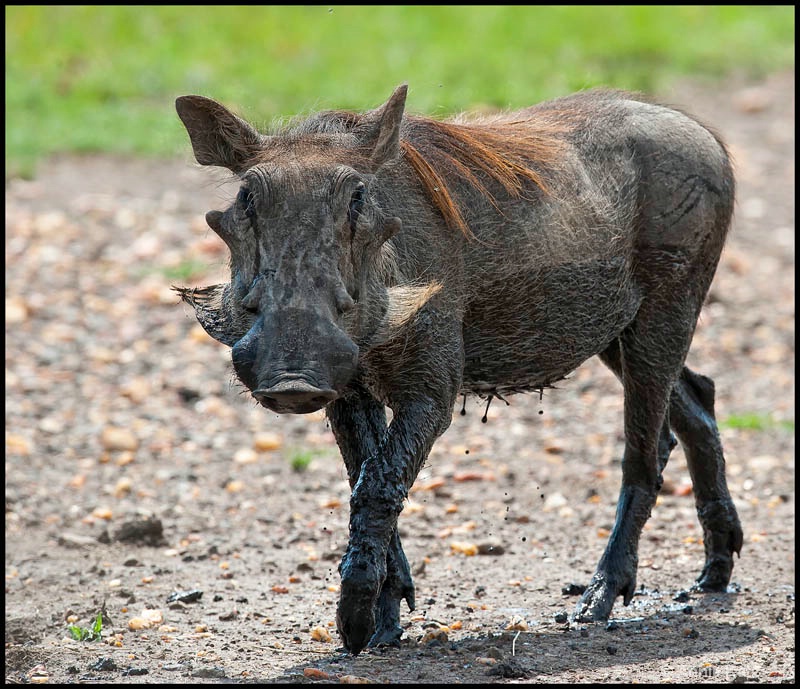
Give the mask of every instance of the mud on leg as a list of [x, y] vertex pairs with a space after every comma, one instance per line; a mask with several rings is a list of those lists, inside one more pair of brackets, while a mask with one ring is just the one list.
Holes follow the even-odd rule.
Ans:
[[[365, 457], [375, 454], [387, 431], [385, 408], [363, 388], [359, 388], [353, 395], [336, 401], [327, 408], [328, 417], [347, 469], [351, 489], [355, 486]], [[412, 612], [415, 608], [415, 592], [409, 564], [402, 547], [399, 535], [395, 528], [386, 558], [386, 577], [382, 586], [376, 609], [375, 631], [368, 645], [390, 644], [397, 643], [402, 635], [400, 624], [400, 601], [405, 600]]]

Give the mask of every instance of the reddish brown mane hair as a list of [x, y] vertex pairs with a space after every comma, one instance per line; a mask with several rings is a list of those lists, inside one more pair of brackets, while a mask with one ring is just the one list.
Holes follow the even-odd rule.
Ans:
[[[491, 187], [513, 198], [518, 198], [526, 187], [531, 185], [546, 193], [547, 187], [543, 172], [555, 164], [563, 146], [563, 139], [556, 135], [563, 132], [563, 126], [558, 125], [550, 118], [519, 113], [465, 122], [441, 121], [419, 116], [404, 115], [401, 137], [401, 146], [404, 156], [432, 202], [441, 213], [448, 226], [468, 236], [472, 235], [462, 209], [467, 200], [455, 198], [453, 187], [456, 180], [465, 181], [502, 213], [501, 205]], [[296, 134], [350, 132], [358, 129], [364, 118], [362, 114], [339, 110], [318, 113], [300, 123], [292, 132]]]
[[448, 179], [461, 178], [470, 184], [501, 213], [498, 200], [488, 187], [493, 182], [499, 184], [507, 195], [518, 198], [528, 183], [547, 193], [547, 186], [541, 169], [554, 163], [561, 148], [561, 141], [552, 125], [538, 128], [529, 120], [506, 120], [500, 119], [462, 124], [417, 117], [406, 117], [401, 146], [405, 156], [429, 196], [449, 226], [471, 236], [471, 232], [458, 203], [453, 197]]

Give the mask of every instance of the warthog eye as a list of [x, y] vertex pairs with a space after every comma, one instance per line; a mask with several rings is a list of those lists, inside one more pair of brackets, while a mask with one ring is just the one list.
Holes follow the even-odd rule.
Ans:
[[239, 192], [237, 198], [237, 202], [245, 208], [245, 216], [252, 219], [256, 216], [256, 212], [253, 193], [243, 186]]
[[356, 223], [363, 210], [365, 198], [365, 186], [363, 182], [359, 182], [352, 195], [348, 210], [348, 219], [353, 233], [355, 230]]

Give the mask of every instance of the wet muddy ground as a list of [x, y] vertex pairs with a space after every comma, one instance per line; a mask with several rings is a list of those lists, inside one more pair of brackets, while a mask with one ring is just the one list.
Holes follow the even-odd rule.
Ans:
[[[203, 224], [204, 211], [223, 205], [237, 187], [185, 159], [165, 162], [98, 157], [58, 159], [42, 166], [35, 180], [6, 183], [6, 513], [5, 674], [7, 683], [301, 683], [730, 682], [793, 683], [795, 673], [794, 272], [794, 73], [752, 84], [736, 81], [711, 88], [688, 83], [665, 97], [702, 117], [731, 143], [740, 187], [735, 224], [695, 337], [689, 365], [714, 378], [731, 489], [746, 535], [728, 593], [701, 595], [689, 590], [703, 563], [703, 545], [683, 453], [673, 452], [661, 497], [642, 536], [637, 594], [627, 609], [618, 601], [608, 626], [569, 623], [580, 586], [588, 583], [613, 524], [622, 452], [622, 398], [619, 383], [596, 361], [589, 361], [556, 389], [491, 405], [484, 425], [484, 402], [471, 399], [433, 450], [400, 517], [401, 536], [415, 575], [417, 610], [401, 612], [405, 633], [400, 647], [367, 651], [355, 658], [341, 653], [334, 623], [339, 580], [337, 566], [347, 540], [348, 483], [323, 414], [280, 417], [256, 406], [232, 377], [228, 349], [209, 339], [169, 287], [173, 284], [208, 284], [225, 279], [225, 247]], [[99, 640], [70, 639], [69, 626], [90, 630], [103, 610]]]

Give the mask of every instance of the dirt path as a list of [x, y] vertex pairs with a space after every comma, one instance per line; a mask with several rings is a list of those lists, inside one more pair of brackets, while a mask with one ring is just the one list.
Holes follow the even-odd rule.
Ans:
[[[415, 575], [417, 610], [401, 612], [406, 631], [400, 648], [366, 652], [355, 658], [340, 653], [334, 625], [339, 561], [347, 539], [348, 485], [324, 416], [279, 417], [256, 407], [232, 380], [228, 350], [208, 339], [169, 285], [225, 281], [225, 248], [202, 224], [204, 211], [222, 205], [234, 188], [185, 160], [164, 163], [97, 158], [55, 160], [33, 182], [13, 181], [6, 185], [6, 682], [62, 683], [341, 682], [441, 683], [518, 682], [795, 682], [794, 270], [794, 73], [753, 85], [733, 83], [712, 90], [686, 85], [666, 98], [701, 116], [727, 138], [737, 163], [739, 190], [735, 225], [697, 331], [689, 364], [716, 380], [718, 418], [739, 420], [722, 428], [731, 490], [745, 529], [745, 544], [728, 594], [702, 595], [687, 592], [703, 562], [703, 548], [682, 451], [673, 452], [663, 493], [641, 540], [639, 589], [630, 608], [617, 603], [610, 625], [572, 625], [563, 621], [578, 600], [561, 589], [589, 581], [613, 521], [620, 476], [622, 396], [614, 377], [593, 360], [544, 398], [519, 396], [491, 407], [484, 425], [482, 403], [470, 401], [432, 452], [400, 519], [401, 535]], [[68, 624], [89, 628], [104, 604], [107, 615], [100, 642], [69, 639]], [[175, 592], [199, 591], [194, 600], [168, 601]], [[494, 554], [468, 555], [477, 546]]]

